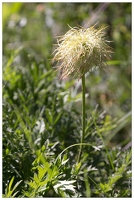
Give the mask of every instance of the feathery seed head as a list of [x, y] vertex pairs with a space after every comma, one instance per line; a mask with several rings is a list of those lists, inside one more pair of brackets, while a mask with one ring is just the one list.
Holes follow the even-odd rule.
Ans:
[[107, 66], [106, 62], [111, 56], [112, 51], [111, 47], [106, 43], [109, 41], [106, 41], [104, 35], [105, 37], [104, 29], [107, 27], [102, 27], [99, 29], [95, 29], [94, 25], [91, 27], [86, 29], [84, 28], [80, 28], [74, 27], [76, 28], [71, 28], [65, 35], [61, 36], [59, 40], [58, 41], [58, 47], [55, 51], [56, 53], [53, 59], [53, 61], [57, 61], [61, 65], [57, 68], [60, 70], [61, 69], [62, 70], [62, 74], [61, 78], [63, 78], [71, 74], [78, 78], [81, 78], [83, 74], [84, 74], [88, 71], [92, 70], [93, 66], [103, 67]]

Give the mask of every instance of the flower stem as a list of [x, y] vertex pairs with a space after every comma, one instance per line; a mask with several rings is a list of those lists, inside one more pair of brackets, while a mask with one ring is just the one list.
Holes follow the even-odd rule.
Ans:
[[[85, 131], [85, 74], [83, 74], [82, 79], [82, 130], [81, 143], [84, 143]], [[78, 157], [78, 161], [76, 162], [79, 162], [81, 157], [82, 151], [82, 146], [81, 144], [79, 153]]]

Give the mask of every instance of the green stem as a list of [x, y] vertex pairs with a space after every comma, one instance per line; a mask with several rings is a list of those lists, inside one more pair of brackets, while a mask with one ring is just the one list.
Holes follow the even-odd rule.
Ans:
[[[85, 74], [83, 74], [82, 79], [82, 130], [81, 143], [84, 143], [85, 131]], [[82, 146], [81, 144], [79, 153], [78, 157], [78, 161], [76, 162], [79, 162], [81, 157], [82, 151]]]
[[66, 148], [59, 154], [54, 163], [56, 164], [56, 163], [63, 153], [69, 149], [76, 146], [83, 146], [81, 145], [87, 146], [91, 146], [92, 148], [92, 145], [87, 143], [79, 143], [71, 145]]

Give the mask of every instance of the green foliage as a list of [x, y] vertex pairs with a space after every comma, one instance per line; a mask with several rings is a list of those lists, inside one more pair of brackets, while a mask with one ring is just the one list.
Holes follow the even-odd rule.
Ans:
[[12, 198], [16, 196], [18, 192], [18, 191], [14, 193], [14, 192], [18, 186], [21, 182], [22, 181], [17, 182], [14, 186], [12, 189], [12, 187], [14, 179], [14, 177], [12, 177], [12, 178], [9, 183], [9, 184], [6, 189], [5, 191], [5, 195], [4, 193], [3, 198], [7, 198], [11, 197], [9, 198], [13, 197]]
[[[106, 197], [107, 194], [107, 197], [113, 197], [111, 196], [117, 197], [121, 197], [126, 196], [131, 197], [131, 192], [130, 188], [129, 181], [131, 181], [131, 173], [129, 173], [128, 168], [131, 162], [131, 152], [129, 152], [127, 153], [122, 155], [122, 153], [120, 153], [120, 155], [122, 159], [122, 161], [120, 160], [115, 160], [117, 166], [116, 167], [115, 173], [108, 177], [109, 181], [108, 179], [107, 183], [101, 183], [97, 185], [98, 189], [94, 192], [102, 197]], [[124, 181], [127, 173], [129, 174], [127, 176], [128, 180], [126, 184]], [[121, 167], [119, 167], [119, 162], [120, 164]], [[123, 182], [125, 183], [121, 184], [121, 182]], [[120, 187], [120, 184], [123, 186]], [[118, 157], [117, 159], [119, 159]]]
[[[94, 3], [3, 3], [3, 114], [3, 197], [18, 197], [22, 198], [27, 197], [122, 197], [131, 197], [131, 150], [130, 146], [131, 140], [131, 30], [131, 3], [114, 3], [110, 4]], [[98, 15], [100, 24], [108, 24], [108, 36], [114, 51], [112, 59], [108, 64], [111, 66], [105, 72], [97, 69], [94, 73], [86, 74], [86, 128], [82, 154], [79, 162], [77, 163], [82, 129], [81, 124], [81, 82], [73, 79], [69, 80], [61, 80], [56, 72], [51, 64], [53, 45], [55, 42], [55, 36], [64, 34], [68, 29], [67, 24], [74, 26], [86, 24], [90, 19], [95, 20], [91, 24], [96, 22]]]
[[[64, 180], [63, 177], [66, 178], [66, 168], [64, 167], [65, 163], [69, 160], [65, 160], [65, 156], [62, 160], [60, 158], [58, 161], [58, 165], [56, 165], [53, 163], [51, 163], [51, 164], [44, 159], [44, 155], [43, 154], [41, 155], [39, 151], [38, 154], [38, 158], [34, 161], [34, 165], [37, 165], [32, 168], [35, 172], [32, 181], [27, 182], [28, 186], [28, 191], [26, 191], [24, 192], [24, 196], [31, 198], [38, 197], [54, 197], [58, 196], [65, 197], [72, 197], [75, 193], [74, 185], [72, 184], [76, 181], [75, 180], [67, 181], [69, 180]], [[39, 165], [39, 157], [41, 162], [42, 160], [42, 165]]]

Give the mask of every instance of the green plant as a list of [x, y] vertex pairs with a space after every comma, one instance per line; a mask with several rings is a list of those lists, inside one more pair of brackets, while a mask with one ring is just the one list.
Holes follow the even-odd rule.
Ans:
[[[131, 188], [131, 84], [131, 3], [39, 3], [2, 3], [3, 15], [3, 106], [3, 119], [2, 123], [3, 127], [3, 149], [2, 153], [3, 171], [3, 197], [7, 196], [19, 198], [34, 196], [42, 198], [49, 197], [94, 197], [98, 198], [113, 197], [131, 197], [132, 193]], [[82, 136], [82, 96], [83, 96], [81, 80], [77, 81], [77, 75], [80, 75], [78, 79], [82, 79], [81, 74], [82, 70], [78, 69], [81, 65], [84, 59], [87, 58], [92, 51], [85, 42], [80, 46], [79, 51], [76, 47], [77, 54], [74, 58], [78, 70], [74, 79], [67, 76], [61, 79], [59, 69], [55, 72], [53, 68], [57, 63], [51, 64], [52, 55], [51, 54], [54, 49], [55, 36], [65, 33], [68, 29], [67, 23], [73, 27], [78, 24], [85, 28], [71, 28], [74, 40], [77, 32], [80, 39], [76, 41], [81, 44], [82, 39], [78, 32], [82, 29], [81, 33], [85, 33], [89, 31], [91, 26], [97, 22], [99, 17], [99, 23], [104, 25], [109, 24], [106, 30], [110, 41], [115, 41], [109, 44], [115, 50], [111, 60], [107, 62], [108, 66], [105, 74], [101, 67], [98, 69], [94, 67], [86, 73], [85, 77], [85, 124], [84, 143], [81, 143]], [[66, 51], [61, 57], [68, 56], [67, 63], [75, 53], [67, 56], [70, 48], [66, 49], [62, 48]], [[78, 161], [79, 152], [82, 147], [80, 159]], [[88, 71], [89, 66], [85, 63], [85, 69]], [[72, 70], [76, 67], [72, 65], [65, 65], [70, 66]], [[72, 42], [69, 38], [70, 46], [71, 47]], [[79, 57], [81, 62], [76, 62]], [[63, 42], [59, 40], [59, 46]], [[94, 76], [90, 73], [94, 70]], [[83, 49], [87, 54], [82, 53]], [[63, 63], [61, 59], [59, 65]]]
[[[107, 182], [105, 183], [100, 183], [97, 185], [97, 189], [96, 189], [95, 193], [100, 195], [102, 197], [112, 197], [112, 195], [116, 197], [122, 197], [127, 195], [129, 198], [131, 195], [131, 172], [128, 171], [128, 167], [131, 163], [131, 150], [130, 152], [126, 152], [125, 155], [120, 155], [122, 159], [121, 166], [119, 164], [117, 159], [116, 161], [116, 168], [115, 173], [114, 173], [110, 176], [109, 177]], [[125, 192], [122, 188], [122, 193], [121, 191], [121, 188], [118, 186], [120, 185], [119, 180], [123, 181], [123, 175], [124, 177], [126, 173], [128, 177], [128, 180], [130, 180], [130, 183], [128, 182], [124, 184], [123, 182], [122, 186], [123, 187], [125, 187]], [[113, 189], [116, 187], [116, 190]], [[121, 193], [121, 194], [120, 195], [120, 191]], [[116, 158], [118, 159], [120, 158]]]
[[[43, 152], [45, 149], [45, 145], [44, 148], [42, 146], [42, 152], [40, 151], [37, 152], [37, 157], [34, 161], [32, 170], [36, 171], [34, 173], [33, 179], [31, 181], [27, 182], [28, 187], [28, 191], [24, 191], [24, 196], [32, 198], [39, 197], [49, 197], [47, 196], [54, 197], [58, 196], [65, 197], [72, 197], [76, 195], [75, 186], [72, 184], [76, 182], [76, 180], [68, 180], [66, 173], [66, 170], [65, 165], [68, 161], [69, 160], [65, 157], [67, 156], [65, 154], [62, 160], [60, 156], [57, 161], [58, 161], [57, 165], [54, 164], [56, 163], [51, 163], [51, 164], [45, 159], [45, 155]], [[63, 178], [64, 176], [64, 180]]]
[[[62, 69], [62, 74], [61, 78], [63, 78], [73, 73], [75, 77], [83, 79], [82, 80], [82, 126], [81, 143], [85, 142], [84, 141], [85, 133], [85, 73], [89, 71], [93, 71], [95, 66], [96, 67], [103, 67], [107, 66], [106, 63], [107, 59], [109, 59], [111, 55], [112, 51], [110, 47], [107, 45], [108, 41], [104, 39], [104, 31], [105, 27], [101, 27], [100, 29], [95, 29], [94, 25], [93, 27], [87, 28], [88, 29], [80, 28], [72, 28], [63, 36], [59, 39], [58, 44], [58, 48], [54, 51], [56, 51], [56, 53], [53, 59], [53, 62], [56, 61], [60, 62], [61, 60], [62, 63], [60, 67], [58, 67], [58, 70]], [[81, 145], [78, 158], [78, 163], [80, 160], [82, 149], [82, 145]]]
[[14, 179], [14, 178], [13, 176], [9, 183], [5, 191], [5, 195], [4, 193], [3, 198], [13, 198], [17, 195], [18, 191], [14, 192], [17, 188], [18, 186], [21, 182], [22, 181], [17, 182], [13, 187], [12, 189], [12, 187]]

